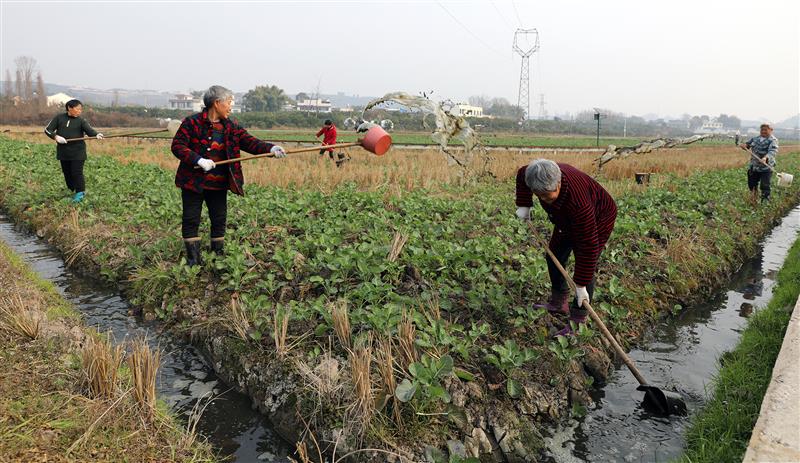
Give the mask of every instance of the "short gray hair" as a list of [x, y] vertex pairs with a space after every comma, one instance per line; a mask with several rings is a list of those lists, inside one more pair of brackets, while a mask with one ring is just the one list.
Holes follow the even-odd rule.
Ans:
[[210, 109], [216, 101], [223, 101], [229, 98], [233, 98], [233, 92], [225, 87], [218, 85], [213, 85], [207, 89], [203, 96], [203, 104], [206, 109]]
[[532, 192], [550, 192], [555, 191], [561, 179], [561, 171], [559, 167], [554, 161], [547, 159], [536, 159], [527, 166], [525, 173], [525, 182]]

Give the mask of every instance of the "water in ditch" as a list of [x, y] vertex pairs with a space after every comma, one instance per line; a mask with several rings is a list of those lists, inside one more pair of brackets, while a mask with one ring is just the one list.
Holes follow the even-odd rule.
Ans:
[[252, 409], [250, 398], [229, 390], [202, 358], [200, 353], [192, 346], [166, 332], [159, 331], [157, 323], [147, 323], [129, 314], [130, 307], [117, 290], [85, 276], [79, 275], [67, 268], [58, 252], [32, 234], [19, 229], [7, 216], [0, 214], [0, 237], [42, 277], [54, 283], [60, 293], [82, 313], [87, 326], [95, 327], [102, 332], [111, 331], [116, 341], [121, 342], [127, 337], [146, 336], [152, 346], [159, 346], [163, 353], [157, 386], [159, 397], [165, 401], [180, 415], [185, 418], [197, 401], [211, 393], [218, 397], [206, 408], [197, 428], [219, 450], [220, 454], [242, 462], [264, 461], [269, 462], [288, 462], [289, 446], [273, 432], [267, 419], [257, 411]]
[[642, 393], [636, 390], [637, 382], [631, 373], [623, 367], [614, 371], [605, 386], [594, 392], [595, 403], [583, 418], [570, 421], [567, 425], [553, 431], [548, 439], [548, 451], [545, 461], [561, 463], [570, 462], [668, 462], [681, 455], [685, 444], [684, 435], [692, 413], [701, 408], [710, 390], [711, 381], [719, 366], [718, 360], [721, 354], [735, 347], [749, 315], [768, 303], [771, 298], [776, 276], [800, 230], [800, 206], [791, 211], [761, 243], [756, 257], [748, 260], [731, 278], [727, 288], [705, 303], [685, 310], [677, 317], [668, 319], [656, 326], [630, 355], [650, 383], [666, 390], [678, 391], [685, 397], [690, 413], [689, 417], [653, 417], [640, 408]]

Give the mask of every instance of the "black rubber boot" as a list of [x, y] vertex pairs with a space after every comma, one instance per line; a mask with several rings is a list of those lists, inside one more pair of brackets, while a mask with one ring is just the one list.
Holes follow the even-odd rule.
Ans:
[[219, 256], [223, 256], [224, 254], [224, 240], [212, 240], [210, 244], [210, 248], [212, 252]]
[[193, 241], [184, 241], [186, 252], [187, 265], [191, 267], [203, 264], [200, 252], [200, 240], [195, 240]]

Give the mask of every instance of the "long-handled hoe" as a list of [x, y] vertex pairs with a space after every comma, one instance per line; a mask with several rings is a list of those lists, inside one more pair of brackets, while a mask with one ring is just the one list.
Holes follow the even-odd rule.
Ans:
[[[148, 131], [131, 133], [119, 134], [112, 135], [106, 136], [102, 139], [107, 139], [121, 137], [126, 137], [130, 136], [151, 134], [167, 132], [174, 136], [178, 129], [180, 128], [181, 122], [180, 120], [171, 120], [168, 124], [166, 128], [157, 130]], [[80, 141], [98, 140], [96, 137], [80, 137], [78, 138], [74, 138], [66, 139], [67, 142]]]
[[[366, 133], [364, 137], [355, 142], [343, 143], [286, 150], [286, 154], [291, 154], [318, 151], [322, 149], [334, 149], [359, 146], [371, 153], [381, 156], [385, 154], [390, 149], [392, 142], [391, 136], [383, 129], [379, 126], [372, 126]], [[223, 160], [215, 163], [216, 166], [237, 162], [241, 162], [258, 159], [275, 157], [274, 153], [267, 153], [253, 156]], [[201, 168], [198, 165], [194, 168]]]
[[[645, 392], [645, 396], [642, 404], [645, 409], [653, 413], [667, 416], [672, 415], [687, 415], [687, 407], [682, 397], [678, 393], [666, 392], [649, 384], [638, 369], [633, 361], [621, 347], [594, 310], [588, 301], [584, 301], [583, 307], [587, 309], [591, 318], [611, 345], [616, 353], [620, 357], [639, 383], [637, 390]], [[577, 288], [575, 283], [546, 244], [537, 239], [537, 245], [544, 248], [552, 261], [564, 277], [573, 291]], [[528, 224], [534, 237], [536, 236], [536, 231], [531, 223]]]
[[741, 149], [750, 153], [751, 156], [765, 166], [769, 168], [772, 172], [776, 174], [778, 178], [778, 183], [776, 184], [780, 187], [790, 187], [792, 183], [793, 179], [793, 175], [783, 172], [777, 172], [772, 166], [765, 162], [749, 149], [740, 146]]

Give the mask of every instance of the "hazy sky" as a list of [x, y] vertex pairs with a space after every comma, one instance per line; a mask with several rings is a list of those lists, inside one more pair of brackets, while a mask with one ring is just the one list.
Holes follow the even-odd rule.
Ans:
[[520, 60], [511, 50], [514, 28], [538, 28], [541, 50], [531, 58], [532, 114], [538, 114], [538, 95], [543, 92], [549, 113], [573, 112], [597, 106], [631, 114], [735, 114], [746, 119], [766, 118], [777, 122], [800, 111], [800, 1], [525, 1], [443, 1], [143, 2], [45, 2], [0, 0], [2, 35], [0, 68], [14, 72], [13, 58], [24, 54], [36, 58], [47, 82], [103, 88], [145, 88], [163, 90], [203, 89], [216, 82], [242, 92], [260, 84], [276, 84], [292, 94], [302, 91], [338, 92], [376, 96], [392, 91], [434, 91], [433, 97], [461, 100], [480, 94], [517, 100]]

